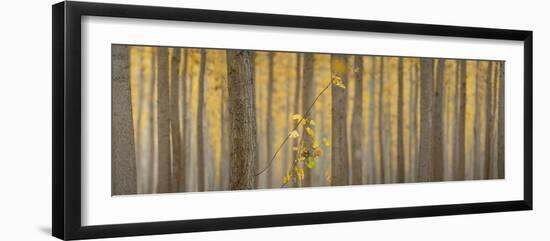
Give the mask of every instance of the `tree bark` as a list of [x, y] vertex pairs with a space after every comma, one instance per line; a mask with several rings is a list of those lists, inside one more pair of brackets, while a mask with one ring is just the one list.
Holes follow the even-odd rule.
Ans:
[[[309, 53], [305, 53], [303, 59], [304, 64], [302, 90], [302, 110], [306, 111], [312, 104], [314, 100], [315, 94], [314, 71], [314, 63], [313, 54]], [[302, 183], [303, 187], [310, 187], [312, 184], [312, 173], [310, 168], [304, 167], [304, 179]], [[304, 128], [302, 133], [303, 147], [310, 147], [313, 142], [313, 138], [308, 134]], [[311, 119], [315, 116], [314, 108], [312, 108], [306, 118]]]
[[505, 177], [505, 161], [504, 163], [505, 155], [505, 119], [504, 121], [505, 115], [504, 116], [505, 106], [505, 96], [504, 92], [505, 92], [504, 66], [504, 62], [498, 63], [499, 69], [498, 74], [497, 72], [499, 85], [498, 90], [498, 141], [497, 164], [497, 178], [501, 179]]
[[187, 74], [188, 54], [188, 50], [184, 49], [183, 63], [182, 72], [181, 96], [182, 100], [182, 105], [181, 109], [183, 113], [182, 114], [183, 121], [182, 122], [182, 143], [183, 149], [181, 153], [180, 176], [178, 181], [179, 183], [179, 192], [186, 192], [187, 180], [186, 173], [187, 167], [188, 157], [190, 153], [190, 146], [189, 133], [190, 129], [188, 125], [189, 125], [189, 110], [187, 102]]
[[482, 177], [487, 179], [491, 177], [491, 146], [493, 141], [492, 138], [492, 134], [493, 116], [491, 111], [492, 109], [492, 90], [491, 86], [492, 80], [492, 74], [493, 64], [490, 60], [487, 69], [486, 81], [485, 86], [486, 86], [485, 91], [486, 95], [485, 102], [486, 100], [485, 108], [486, 106], [485, 114], [486, 118], [485, 133], [485, 143], [484, 148], [485, 148], [484, 152], [485, 156], [484, 161], [484, 177]]
[[436, 86], [434, 94], [434, 100], [433, 104], [434, 112], [432, 116], [434, 121], [432, 122], [433, 128], [433, 155], [431, 159], [432, 162], [431, 167], [431, 176], [433, 177], [433, 181], [442, 181], [444, 172], [444, 155], [445, 143], [443, 139], [443, 128], [444, 130], [443, 121], [443, 116], [444, 92], [445, 82], [444, 84], [445, 68], [445, 59], [439, 59], [437, 66], [437, 77]]
[[[290, 105], [291, 101], [291, 89], [290, 80], [287, 80], [286, 91], [287, 95], [286, 96], [285, 110], [286, 108], [285, 121], [285, 132], [283, 133], [289, 133], [291, 128], [290, 125], [291, 109]], [[289, 161], [290, 153], [289, 153], [291, 149], [290, 143], [286, 142], [284, 149], [284, 155], [282, 165], [282, 175], [285, 176], [288, 168], [289, 167], [288, 163]], [[282, 182], [279, 184], [282, 185]]]
[[255, 165], [258, 159], [258, 154], [255, 112], [254, 80], [251, 59], [251, 51], [237, 50], [227, 50], [227, 55], [229, 111], [231, 115], [231, 130], [232, 134], [231, 139], [231, 152], [230, 165], [231, 169], [230, 176], [230, 190], [250, 189], [254, 188]]
[[474, 140], [473, 152], [474, 158], [473, 157], [474, 165], [474, 180], [477, 180], [481, 178], [481, 162], [480, 147], [481, 143], [480, 138], [480, 129], [481, 124], [480, 119], [480, 104], [479, 97], [480, 99], [479, 88], [479, 77], [480, 61], [476, 61], [476, 67], [475, 90], [475, 101], [474, 126], [473, 130]]
[[362, 171], [363, 167], [363, 136], [364, 132], [363, 109], [363, 56], [354, 56], [354, 66], [355, 86], [352, 117], [351, 129], [352, 165], [352, 185], [359, 185], [364, 183], [362, 182], [363, 175]]
[[168, 65], [168, 52], [167, 48], [158, 48], [158, 78], [157, 94], [158, 124], [158, 173], [158, 186], [157, 191], [161, 193], [166, 193], [171, 191], [171, 171], [170, 148], [170, 127], [169, 90]]
[[[332, 181], [331, 185], [336, 186], [345, 185], [349, 185], [349, 175], [348, 148], [347, 127], [346, 129], [347, 121], [347, 101], [345, 91], [346, 90], [333, 84], [331, 88], [332, 100], [332, 147]], [[347, 87], [347, 63], [345, 55], [331, 55], [331, 71], [334, 77], [341, 79], [343, 85]]]
[[144, 181], [146, 179], [143, 175], [146, 171], [143, 164], [144, 157], [143, 159], [145, 149], [143, 145], [143, 120], [145, 92], [145, 78], [144, 76], [145, 68], [143, 64], [143, 48], [139, 47], [137, 50], [138, 60], [137, 64], [138, 68], [138, 76], [137, 107], [135, 131], [134, 133], [136, 138], [135, 139], [136, 158], [137, 166], [136, 164], [137, 178], [137, 193], [144, 193], [146, 184]]
[[[268, 88], [267, 99], [266, 122], [266, 134], [265, 138], [266, 144], [266, 155], [267, 157], [266, 162], [267, 166], [270, 159], [273, 155], [273, 123], [272, 119], [273, 105], [274, 80], [273, 66], [274, 58], [274, 52], [268, 52]], [[267, 188], [272, 188], [273, 180], [273, 168], [269, 168], [266, 170], [267, 174]]]
[[455, 169], [454, 180], [465, 180], [465, 135], [466, 101], [466, 61], [462, 59], [459, 63], [460, 68], [460, 72], [459, 100], [459, 112], [457, 117], [458, 125], [457, 141], [458, 147], [457, 153], [458, 157]]
[[169, 100], [170, 104], [170, 123], [171, 137], [172, 155], [173, 171], [174, 169], [173, 178], [174, 182], [172, 188], [174, 192], [179, 192], [181, 183], [181, 158], [182, 154], [181, 145], [180, 122], [179, 102], [179, 98], [180, 80], [179, 75], [181, 51], [179, 48], [174, 48], [173, 50], [171, 62], [171, 69], [170, 98]]
[[416, 93], [417, 85], [415, 76], [415, 72], [413, 67], [415, 63], [414, 63], [410, 59], [409, 72], [409, 122], [409, 161], [410, 165], [409, 176], [410, 181], [415, 182], [416, 164], [415, 166], [416, 160], [416, 152], [417, 154], [416, 147], [416, 128], [417, 130], [416, 123], [417, 115], [416, 108], [417, 110], [416, 103]]
[[420, 88], [421, 92], [420, 101], [421, 114], [420, 129], [420, 143], [417, 175], [418, 181], [422, 182], [431, 181], [430, 172], [432, 160], [433, 136], [432, 116], [433, 106], [432, 100], [433, 96], [433, 59], [426, 58], [422, 58], [420, 63], [421, 79]]
[[457, 172], [459, 155], [459, 143], [459, 134], [458, 136], [459, 130], [458, 126], [460, 121], [458, 121], [460, 113], [460, 80], [461, 76], [460, 69], [461, 69], [460, 60], [456, 60], [455, 80], [454, 103], [454, 110], [453, 133], [454, 136], [453, 140], [453, 144], [452, 173], [452, 180], [457, 180], [455, 176]]
[[419, 59], [414, 66], [416, 83], [415, 96], [415, 103], [416, 107], [415, 109], [416, 113], [415, 117], [416, 121], [415, 149], [416, 154], [415, 155], [416, 162], [415, 163], [415, 176], [417, 182], [418, 180], [418, 175], [419, 165], [420, 149], [421, 139], [420, 141], [421, 134], [420, 136], [421, 130], [421, 75], [420, 71], [421, 67], [420, 65], [421, 61]]
[[198, 94], [197, 115], [197, 152], [198, 174], [198, 191], [206, 191], [205, 176], [206, 172], [205, 167], [206, 163], [204, 149], [204, 109], [206, 108], [204, 99], [205, 83], [205, 74], [206, 56], [206, 52], [203, 48], [200, 51], [200, 61]]
[[[262, 112], [263, 108], [262, 103], [263, 96], [262, 95], [263, 88], [263, 84], [260, 80], [255, 83], [254, 91], [258, 94], [255, 97], [256, 104], [258, 105], [258, 111], [256, 114], [256, 127], [257, 135], [256, 135], [258, 146], [258, 162], [256, 162], [256, 173], [260, 172], [262, 167], [264, 166], [263, 161], [268, 158], [265, 149], [264, 151], [265, 146], [259, 143], [262, 143], [262, 139], [265, 135], [264, 130], [265, 132], [265, 127], [263, 127], [264, 123], [262, 123], [263, 119], [262, 118]], [[250, 60], [252, 72], [252, 78], [256, 78], [256, 52], [250, 52]], [[256, 189], [260, 189], [261, 179], [259, 174], [254, 177], [254, 184]]]
[[403, 58], [399, 57], [398, 60], [398, 64], [397, 68], [398, 74], [398, 104], [397, 102], [398, 108], [397, 119], [398, 123], [397, 128], [397, 171], [397, 182], [401, 183], [405, 182], [405, 173], [404, 146], [403, 123], [403, 118], [404, 114], [403, 107], [404, 104], [403, 99], [403, 87], [404, 89], [403, 82]]
[[227, 78], [222, 81], [222, 89], [221, 112], [221, 139], [220, 137], [221, 145], [221, 164], [222, 168], [221, 177], [221, 190], [227, 190], [229, 187], [229, 176], [230, 168], [229, 161], [231, 146], [231, 140], [230, 142], [231, 134], [230, 129], [231, 125], [230, 122], [231, 120], [228, 106], [228, 102], [227, 87], [228, 89]]
[[[317, 168], [319, 168], [317, 172], [319, 173], [319, 185], [324, 186], [330, 185], [327, 179], [327, 173], [329, 176], [331, 163], [329, 158], [330, 156], [329, 151], [329, 147], [323, 144], [324, 145], [319, 145], [321, 149], [325, 154], [319, 158], [318, 164]], [[327, 116], [331, 114], [327, 111], [323, 111], [319, 113], [319, 116], [319, 140], [325, 140], [330, 139], [326, 130], [327, 126]], [[319, 101], [321, 106], [328, 106], [327, 98], [321, 98]], [[322, 85], [327, 84], [322, 79], [317, 83], [322, 83]]]
[[151, 53], [149, 79], [148, 94], [151, 98], [148, 99], [148, 113], [147, 138], [148, 142], [147, 157], [147, 166], [146, 164], [147, 172], [147, 176], [146, 183], [147, 181], [146, 192], [151, 193], [156, 192], [154, 167], [155, 161], [155, 102], [152, 97], [155, 91], [155, 80], [156, 76], [155, 72], [156, 68], [156, 56], [154, 48], [150, 48]]
[[380, 83], [379, 89], [378, 110], [378, 135], [379, 153], [378, 168], [377, 172], [380, 174], [379, 179], [376, 183], [384, 183], [386, 179], [385, 170], [385, 160], [384, 156], [385, 152], [384, 141], [384, 120], [383, 122], [384, 111], [383, 107], [384, 101], [384, 57], [380, 57], [379, 83]]
[[112, 104], [111, 114], [112, 118], [111, 135], [111, 144], [112, 148], [111, 157], [112, 166], [111, 171], [111, 195], [137, 194], [137, 175], [135, 153], [132, 112], [130, 78], [130, 58], [129, 47], [120, 45], [112, 45], [111, 53], [112, 53]]
[[[299, 105], [301, 94], [300, 95], [301, 89], [301, 77], [302, 73], [301, 68], [301, 55], [303, 54], [297, 53], [296, 54], [296, 62], [297, 60], [296, 71], [295, 91], [294, 98], [294, 107], [293, 105], [294, 114], [298, 114], [300, 111], [300, 105]], [[292, 160], [290, 161], [294, 162], [297, 158], [297, 151], [292, 151]], [[292, 147], [297, 147], [298, 143], [298, 141], [296, 137], [292, 142]], [[293, 187], [299, 187], [301, 183], [297, 180], [297, 181], [293, 182]]]
[[374, 79], [375, 73], [375, 57], [370, 57], [371, 61], [370, 75], [369, 96], [369, 107], [368, 138], [368, 142], [367, 151], [368, 155], [367, 174], [367, 184], [372, 184], [376, 183], [376, 161], [374, 147], [374, 124], [375, 102], [375, 77]]

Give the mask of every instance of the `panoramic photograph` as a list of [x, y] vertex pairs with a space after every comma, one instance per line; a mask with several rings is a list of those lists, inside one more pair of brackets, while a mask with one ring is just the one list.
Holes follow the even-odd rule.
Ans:
[[504, 179], [505, 140], [504, 117], [505, 90], [504, 60], [466, 59], [295, 52], [112, 44], [111, 50], [111, 195], [117, 195], [299, 188], [499, 179]]

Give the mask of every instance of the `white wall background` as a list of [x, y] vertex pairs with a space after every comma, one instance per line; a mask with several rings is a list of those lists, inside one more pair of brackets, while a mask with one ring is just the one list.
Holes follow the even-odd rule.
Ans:
[[[547, 16], [549, 8], [544, 1], [477, 1], [471, 0], [449, 1], [425, 0], [388, 0], [371, 2], [346, 0], [331, 1], [295, 0], [259, 1], [249, 0], [133, 0], [110, 0], [114, 2], [163, 5], [179, 4], [191, 8], [197, 8], [319, 16], [456, 25], [534, 30], [534, 99], [535, 105], [534, 128], [534, 211], [393, 220], [229, 231], [125, 238], [118, 240], [234, 240], [289, 240], [304, 239], [331, 240], [345, 238], [349, 240], [395, 240], [400, 239], [421, 240], [549, 240], [548, 221], [550, 217], [550, 189], [545, 185], [550, 184], [550, 162], [544, 151], [548, 148], [545, 137], [550, 134], [550, 115], [545, 104], [550, 102], [548, 77], [544, 76], [550, 50], [550, 24]], [[49, 234], [51, 227], [51, 5], [55, 1], [27, 0], [4, 3], [0, 9], [0, 114], [0, 240], [54, 240]]]

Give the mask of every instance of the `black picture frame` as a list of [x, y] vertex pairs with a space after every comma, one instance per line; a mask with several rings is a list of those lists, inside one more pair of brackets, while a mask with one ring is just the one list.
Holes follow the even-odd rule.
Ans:
[[[52, 173], [53, 177], [52, 214], [52, 232], [54, 236], [64, 240], [192, 232], [267, 227], [405, 218], [512, 211], [525, 210], [532, 210], [532, 135], [533, 99], [532, 95], [533, 51], [533, 31], [466, 27], [344, 19], [237, 12], [129, 5], [82, 2], [61, 2], [52, 6], [53, 39], [52, 43], [53, 81], [53, 140]], [[523, 199], [495, 202], [491, 202], [359, 210], [344, 210], [340, 211], [239, 217], [121, 224], [90, 226], [81, 226], [81, 140], [82, 136], [81, 127], [81, 20], [82, 16], [94, 16], [184, 21], [306, 28], [336, 30], [364, 31], [369, 32], [474, 38], [523, 41], [524, 45], [524, 172]]]

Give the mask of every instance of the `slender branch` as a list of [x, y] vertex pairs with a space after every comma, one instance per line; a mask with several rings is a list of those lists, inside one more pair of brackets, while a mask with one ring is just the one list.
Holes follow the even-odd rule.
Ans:
[[304, 119], [308, 118], [311, 111], [314, 105], [317, 101], [323, 94], [332, 84], [332, 80], [317, 96], [307, 110], [303, 117], [298, 122], [295, 126], [292, 131], [289, 132], [283, 141], [279, 146], [266, 167], [265, 167], [254, 176], [256, 176], [260, 175], [272, 166], [273, 162], [277, 155], [285, 144], [289, 139], [290, 137], [290, 133], [291, 133], [296, 130]]

